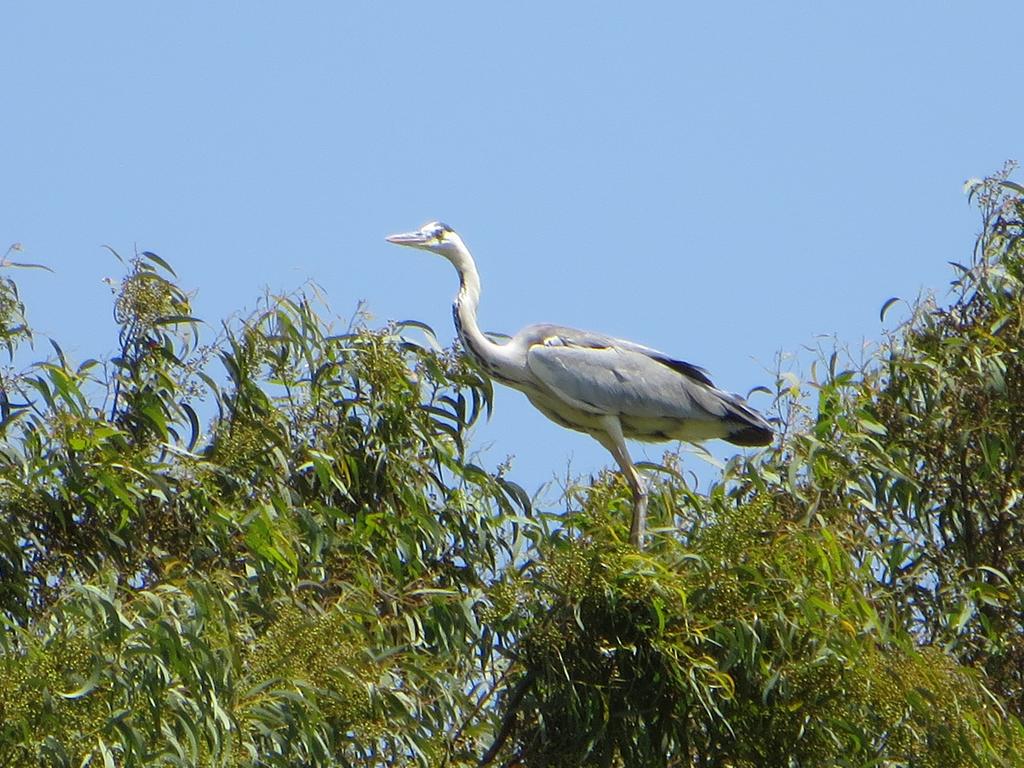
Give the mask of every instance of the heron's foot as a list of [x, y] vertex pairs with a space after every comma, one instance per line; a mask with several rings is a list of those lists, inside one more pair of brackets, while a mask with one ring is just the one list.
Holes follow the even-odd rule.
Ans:
[[633, 515], [630, 533], [630, 540], [631, 544], [641, 551], [644, 549], [644, 543], [646, 524], [646, 517], [648, 496], [646, 492], [634, 493], [634, 504]]

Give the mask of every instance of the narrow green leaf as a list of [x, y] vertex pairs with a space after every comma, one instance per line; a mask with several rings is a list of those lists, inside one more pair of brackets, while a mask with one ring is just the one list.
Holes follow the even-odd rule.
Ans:
[[886, 314], [891, 307], [895, 304], [900, 301], [900, 297], [891, 297], [884, 302], [880, 310], [879, 317], [880, 322], [884, 322]]
[[176, 274], [169, 264], [169, 263], [154, 253], [149, 251], [143, 251], [140, 255], [161, 267], [174, 277], [177, 278]]

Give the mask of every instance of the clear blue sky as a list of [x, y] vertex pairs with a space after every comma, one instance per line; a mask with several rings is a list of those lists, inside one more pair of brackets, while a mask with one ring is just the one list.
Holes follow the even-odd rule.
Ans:
[[[557, 322], [629, 337], [709, 368], [722, 387], [741, 392], [765, 382], [776, 352], [797, 352], [821, 333], [856, 345], [879, 336], [878, 309], [885, 298], [948, 284], [948, 260], [966, 260], [979, 224], [961, 192], [964, 179], [997, 170], [1007, 158], [1024, 158], [1024, 105], [1018, 93], [1024, 63], [1012, 36], [1024, 23], [1020, 1], [978, 4], [896, 3], [497, 3], [349, 2], [8, 3], [2, 12], [0, 241], [23, 243], [22, 259], [49, 264], [57, 273], [18, 274], [34, 325], [80, 360], [114, 348], [107, 277], [120, 272], [102, 245], [153, 250], [174, 263], [185, 287], [199, 289], [194, 309], [216, 328], [220, 318], [253, 304], [264, 288], [291, 289], [312, 278], [326, 289], [336, 313], [347, 317], [362, 299], [378, 321], [419, 318], [451, 340], [450, 302], [457, 280], [449, 265], [424, 253], [388, 246], [382, 237], [439, 217], [460, 231], [476, 254], [483, 277], [482, 326], [507, 333], [533, 321]], [[514, 477], [531, 491], [567, 467], [586, 474], [612, 462], [595, 442], [547, 423], [518, 393], [500, 392], [492, 421], [476, 439], [490, 465], [515, 454]]]

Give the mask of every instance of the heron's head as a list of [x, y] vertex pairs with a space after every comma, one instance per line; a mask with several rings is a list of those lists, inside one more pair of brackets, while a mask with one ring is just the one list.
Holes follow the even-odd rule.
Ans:
[[441, 222], [433, 221], [424, 225], [418, 230], [411, 232], [391, 235], [386, 238], [388, 242], [417, 248], [433, 252], [452, 260], [464, 247], [460, 237], [452, 228]]

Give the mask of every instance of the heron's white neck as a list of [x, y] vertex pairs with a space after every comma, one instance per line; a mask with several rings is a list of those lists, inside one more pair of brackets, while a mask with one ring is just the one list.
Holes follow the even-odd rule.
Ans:
[[460, 279], [460, 287], [453, 306], [455, 323], [461, 342], [467, 353], [477, 361], [489, 375], [507, 381], [517, 379], [511, 373], [519, 368], [514, 365], [512, 351], [508, 346], [496, 343], [490, 339], [480, 330], [477, 319], [477, 312], [481, 290], [479, 275], [473, 258], [466, 246], [460, 241], [456, 250], [448, 256], [458, 272]]

